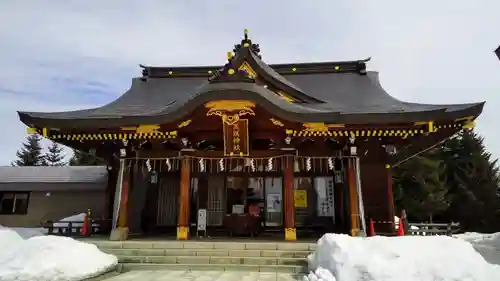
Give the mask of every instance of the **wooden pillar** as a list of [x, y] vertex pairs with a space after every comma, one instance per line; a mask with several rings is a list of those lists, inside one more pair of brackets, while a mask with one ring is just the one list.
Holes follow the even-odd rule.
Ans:
[[189, 216], [190, 194], [190, 161], [188, 158], [184, 158], [181, 160], [180, 181], [179, 206], [178, 220], [177, 233], [177, 240], [187, 240], [189, 233]]
[[284, 214], [285, 236], [285, 240], [290, 241], [296, 241], [295, 215], [294, 192], [294, 156], [288, 156], [283, 160], [285, 160], [284, 167], [284, 180], [283, 178], [284, 186]]
[[349, 206], [350, 220], [351, 224], [350, 229], [351, 236], [357, 236], [360, 230], [359, 223], [359, 212], [358, 195], [356, 183], [356, 176], [354, 158], [348, 158], [347, 176], [347, 180], [349, 199]]
[[386, 164], [385, 169], [386, 167], [387, 185], [387, 197], [388, 207], [387, 205], [388, 213], [388, 217], [391, 218], [391, 231], [393, 232], [397, 231], [395, 229], [395, 224], [393, 219], [395, 215], [394, 208], [393, 188], [392, 183], [392, 167], [388, 164]]
[[109, 239], [112, 240], [127, 240], [129, 231], [127, 215], [128, 211], [129, 183], [130, 185], [130, 170], [127, 166], [127, 161], [124, 159], [119, 159], [119, 167], [117, 176], [115, 196], [115, 201], [113, 205], [113, 209], [112, 222], [111, 221], [112, 228]]

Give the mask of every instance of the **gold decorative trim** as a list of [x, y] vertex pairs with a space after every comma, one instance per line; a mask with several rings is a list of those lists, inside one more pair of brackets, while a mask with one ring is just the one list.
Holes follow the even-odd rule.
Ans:
[[278, 91], [277, 94], [278, 96], [288, 102], [293, 103], [297, 102], [298, 101], [294, 98], [281, 91]]
[[463, 117], [455, 119], [455, 122], [463, 122], [463, 128], [466, 129], [471, 129], [475, 127], [475, 123], [474, 116], [466, 116], [468, 117]]
[[319, 122], [315, 122], [317, 123], [304, 123], [303, 126], [304, 128], [305, 126], [305, 130], [312, 131], [328, 131], [330, 127], [331, 128], [342, 128], [346, 126], [343, 124], [327, 124]]
[[285, 228], [285, 240], [288, 241], [296, 241], [297, 239], [296, 233], [296, 229], [294, 228]]
[[280, 127], [284, 127], [284, 124], [280, 121], [276, 119], [272, 118], [270, 118], [270, 121], [276, 126]]
[[218, 101], [212, 101], [205, 104], [205, 108], [209, 109], [206, 114], [206, 116], [211, 116], [213, 115], [220, 116], [223, 122], [229, 125], [232, 125], [238, 122], [242, 116], [248, 115], [255, 116], [255, 113], [253, 109], [255, 107], [255, 103], [249, 101], [243, 100], [220, 100]]
[[36, 128], [34, 128], [28, 127], [27, 130], [27, 134], [32, 135], [32, 134], [36, 134], [38, 133]]
[[256, 79], [258, 76], [258, 75], [252, 67], [245, 61], [243, 61], [243, 62], [239, 67], [238, 69], [241, 70], [246, 71], [248, 73], [248, 77], [252, 79]]
[[179, 123], [178, 128], [181, 128], [186, 127], [191, 124], [192, 120], [184, 120], [186, 121], [181, 121], [183, 122]]
[[475, 127], [475, 121], [471, 120], [473, 121], [466, 121], [463, 125], [462, 127], [465, 129], [471, 129]]
[[180, 240], [186, 240], [188, 239], [189, 227], [186, 227], [181, 226], [177, 227], [177, 239]]
[[[411, 128], [390, 129], [392, 128], [384, 129], [352, 129], [328, 130], [333, 126], [322, 123], [308, 123], [303, 125], [307, 129], [300, 130], [286, 129], [285, 131], [287, 135], [291, 136], [310, 137], [347, 137], [352, 136], [359, 137], [357, 136], [366, 137], [382, 137], [393, 136], [405, 138], [412, 136], [420, 135], [437, 132], [440, 129], [448, 129], [453, 128], [457, 129], [466, 128], [467, 123], [463, 123], [441, 124], [437, 125], [433, 123], [430, 124], [426, 123], [430, 127], [426, 128], [425, 127], [410, 129]], [[339, 124], [338, 128], [342, 128]]]
[[121, 127], [121, 130], [124, 131], [134, 131], [137, 133], [141, 134], [152, 133], [157, 133], [160, 128], [160, 126], [155, 124], [156, 125], [140, 125], [136, 127]]
[[141, 139], [172, 139], [177, 137], [177, 131], [163, 132], [158, 131], [151, 133], [115, 133], [117, 132], [109, 133], [86, 133], [77, 134], [69, 133], [67, 134], [63, 133], [51, 134], [47, 135], [47, 138], [53, 140], [62, 140], [91, 141], [108, 141], [119, 140], [126, 139], [124, 140]]
[[27, 134], [31, 135], [35, 134], [39, 134], [43, 136], [43, 137], [47, 137], [49, 135], [48, 133], [48, 129], [46, 128], [42, 128], [40, 133], [40, 129], [29, 127], [27, 129]]
[[472, 121], [474, 118], [474, 116], [469, 116], [465, 117], [462, 117], [455, 119], [455, 122], [466, 121]]

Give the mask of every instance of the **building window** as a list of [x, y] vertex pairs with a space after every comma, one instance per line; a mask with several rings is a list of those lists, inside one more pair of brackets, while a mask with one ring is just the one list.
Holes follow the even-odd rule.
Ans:
[[4, 193], [0, 193], [0, 214], [27, 214], [28, 208], [29, 193], [26, 192], [22, 193], [6, 192], [2, 192]]

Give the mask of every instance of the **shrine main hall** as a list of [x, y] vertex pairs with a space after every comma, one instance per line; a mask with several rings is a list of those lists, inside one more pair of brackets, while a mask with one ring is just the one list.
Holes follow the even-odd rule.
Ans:
[[243, 39], [227, 55], [227, 59], [218, 66], [162, 67], [141, 65], [142, 75], [133, 79], [130, 88], [116, 100], [100, 107], [66, 112], [19, 112], [20, 120], [29, 127], [29, 132], [106, 160], [109, 174], [105, 212], [101, 216], [110, 220], [114, 239], [127, 239], [128, 234], [171, 235], [183, 240], [199, 235], [220, 236], [280, 236], [287, 240], [294, 240], [330, 232], [358, 235], [366, 229], [366, 220], [373, 219], [377, 233], [394, 234], [394, 209], [391, 172], [393, 167], [443, 142], [461, 130], [473, 127], [475, 119], [481, 114], [484, 103], [437, 105], [401, 101], [388, 94], [381, 85], [377, 73], [366, 69], [369, 59], [331, 62], [306, 62], [269, 65], [262, 56], [259, 45], [254, 43], [245, 31]]

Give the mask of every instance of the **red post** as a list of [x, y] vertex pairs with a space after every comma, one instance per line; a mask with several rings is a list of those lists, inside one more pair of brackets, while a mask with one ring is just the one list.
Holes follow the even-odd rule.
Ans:
[[81, 235], [86, 236], [88, 236], [89, 231], [88, 230], [88, 216], [89, 215], [85, 214], [83, 223], [81, 231]]
[[403, 210], [399, 219], [399, 223], [398, 227], [397, 236], [405, 236], [405, 230], [404, 232], [405, 222], [404, 224], [405, 218], [406, 217], [404, 211], [405, 210]]
[[369, 236], [376, 236], [375, 230], [374, 227], [374, 223], [372, 219], [370, 217], [369, 226]]

